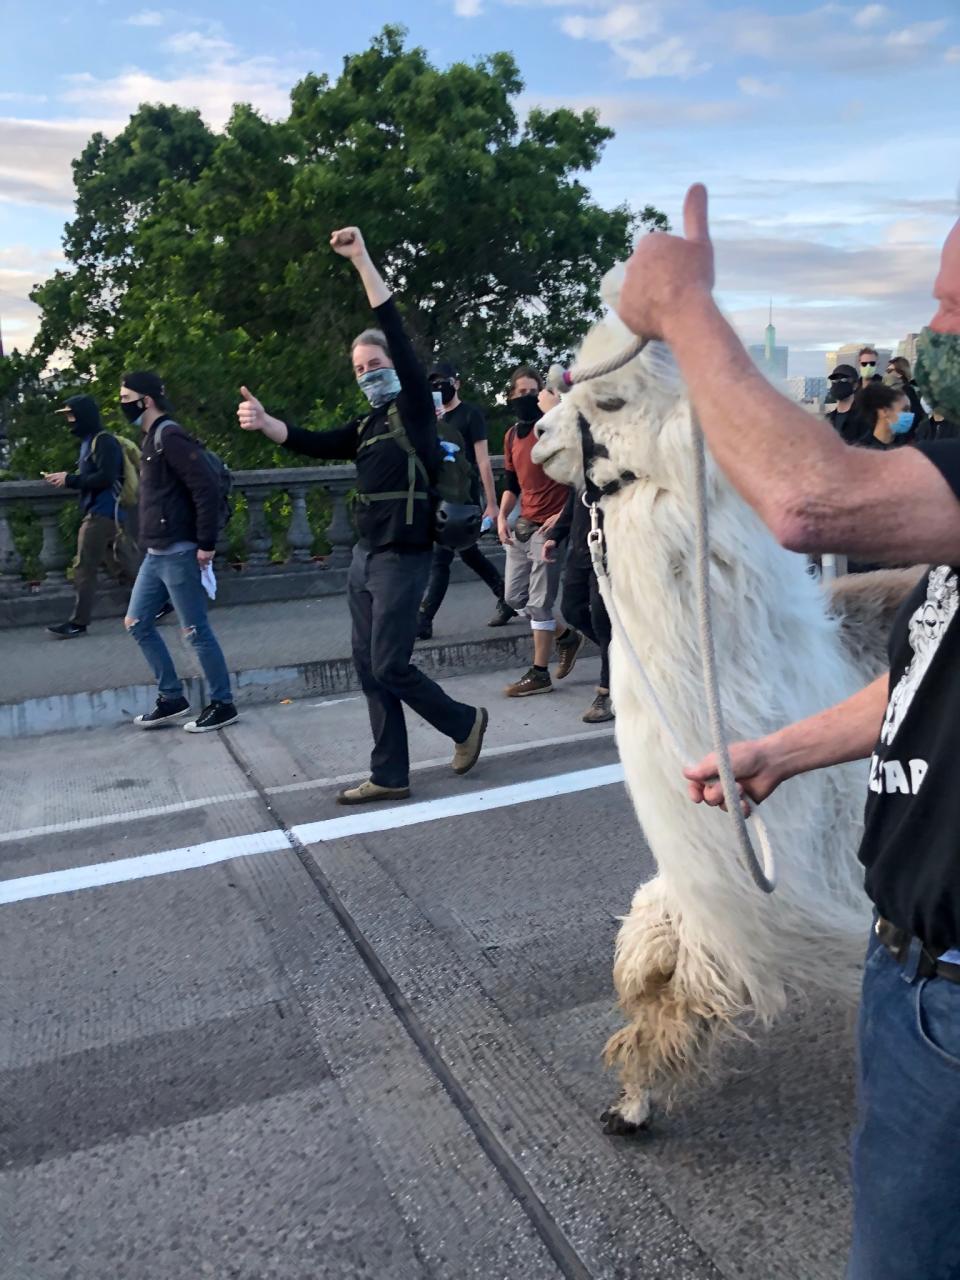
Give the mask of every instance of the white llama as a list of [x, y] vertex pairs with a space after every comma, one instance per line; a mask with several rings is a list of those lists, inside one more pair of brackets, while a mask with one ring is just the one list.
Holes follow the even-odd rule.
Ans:
[[[631, 799], [657, 865], [657, 875], [638, 889], [617, 938], [613, 981], [628, 1024], [608, 1040], [605, 1059], [620, 1070], [622, 1095], [605, 1117], [610, 1132], [631, 1132], [648, 1122], [653, 1098], [669, 1106], [677, 1090], [708, 1065], [711, 1048], [750, 1018], [766, 1023], [783, 1008], [790, 987], [854, 991], [870, 915], [856, 855], [867, 782], [866, 764], [849, 765], [792, 780], [765, 803], [764, 813], [778, 865], [779, 885], [772, 897], [759, 892], [742, 866], [728, 815], [690, 802], [675, 754], [615, 639], [611, 654], [617, 742]], [[612, 490], [602, 503], [612, 592], [627, 632], [682, 742], [690, 763], [711, 749], [701, 670], [694, 579], [695, 490], [688, 400], [666, 347], [654, 343], [620, 371], [574, 387], [539, 424], [534, 456], [555, 479], [583, 488], [584, 438], [590, 479]], [[847, 697], [882, 670], [882, 644], [830, 616], [829, 600], [801, 557], [783, 549], [708, 458], [712, 599], [723, 708], [729, 740], [753, 739]], [[577, 361], [591, 365], [621, 351], [631, 336], [613, 314], [588, 333]], [[864, 628], [877, 630], [891, 593], [865, 582], [852, 589]], [[615, 268], [604, 281], [604, 298], [613, 306], [622, 272]], [[901, 596], [907, 584], [887, 582]]]

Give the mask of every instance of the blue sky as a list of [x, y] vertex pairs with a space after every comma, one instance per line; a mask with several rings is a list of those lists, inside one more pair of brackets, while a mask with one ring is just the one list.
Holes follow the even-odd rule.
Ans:
[[956, 214], [960, 165], [960, 2], [954, 0], [892, 0], [888, 3], [813, 3], [809, 0], [637, 0], [410, 0], [335, 6], [327, 0], [196, 1], [189, 10], [111, 0], [22, 1], [4, 6], [4, 46], [0, 54], [0, 320], [7, 345], [27, 346], [37, 325], [27, 290], [59, 264], [61, 228], [71, 209], [70, 161], [94, 128], [116, 132], [140, 101], [171, 101], [200, 108], [211, 125], [220, 127], [237, 99], [251, 102], [270, 117], [284, 114], [289, 87], [308, 69], [337, 75], [344, 54], [363, 48], [386, 21], [402, 21], [439, 65], [507, 48], [516, 56], [527, 88], [520, 104], [595, 106], [618, 133], [589, 181], [600, 202], [656, 203], [676, 221], [684, 188], [696, 178], [709, 183], [721, 299], [747, 343], [760, 340], [771, 296], [780, 339], [791, 346], [791, 372], [823, 373], [823, 348], [863, 338], [886, 344], [926, 323], [939, 245]]

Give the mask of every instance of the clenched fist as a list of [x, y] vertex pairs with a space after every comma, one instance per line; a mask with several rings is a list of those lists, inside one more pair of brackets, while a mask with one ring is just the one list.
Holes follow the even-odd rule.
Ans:
[[684, 232], [683, 237], [653, 232], [639, 241], [627, 265], [626, 275], [617, 307], [620, 317], [636, 336], [669, 340], [670, 320], [682, 315], [687, 307], [709, 300], [714, 283], [714, 256], [709, 234], [706, 187], [696, 184], [687, 191], [683, 210]]
[[366, 254], [366, 249], [361, 232], [358, 227], [348, 227], [334, 231], [331, 236], [330, 243], [335, 252], [342, 256], [355, 261], [363, 258]]
[[267, 416], [261, 402], [243, 385], [240, 390], [242, 399], [237, 412], [240, 427], [244, 430], [251, 431], [262, 431], [266, 425]]

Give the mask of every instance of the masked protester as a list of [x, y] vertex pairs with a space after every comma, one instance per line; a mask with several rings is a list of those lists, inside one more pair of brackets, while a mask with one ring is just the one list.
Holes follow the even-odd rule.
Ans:
[[433, 394], [424, 369], [416, 357], [393, 298], [368, 253], [359, 229], [352, 227], [333, 232], [330, 247], [356, 267], [380, 328], [365, 329], [353, 342], [350, 353], [357, 384], [369, 404], [368, 412], [335, 429], [314, 433], [271, 416], [245, 387], [237, 415], [242, 429], [256, 431], [294, 452], [324, 459], [356, 460], [358, 494], [355, 514], [358, 536], [348, 577], [348, 599], [353, 627], [353, 659], [367, 703], [374, 740], [369, 779], [338, 794], [338, 803], [351, 805], [404, 798], [410, 794], [408, 741], [403, 709], [404, 703], [455, 744], [451, 767], [459, 774], [467, 773], [479, 758], [488, 719], [487, 710], [456, 702], [411, 662], [420, 605], [430, 572], [434, 537], [432, 484], [441, 460]]
[[[479, 408], [460, 399], [460, 376], [455, 366], [449, 361], [440, 361], [429, 372], [429, 382], [435, 398], [440, 398], [439, 412], [446, 432], [452, 426], [459, 435], [472, 472], [473, 501], [481, 506], [481, 485], [485, 504], [484, 516], [488, 526], [495, 522], [498, 512], [496, 492], [489, 454], [486, 419]], [[488, 586], [498, 603], [488, 626], [503, 626], [516, 614], [504, 602], [504, 579], [498, 568], [482, 552], [476, 543], [457, 552], [438, 543], [434, 548], [430, 577], [420, 608], [417, 636], [420, 640], [432, 638], [432, 622], [441, 605], [449, 585], [451, 565], [456, 554]]]
[[122, 375], [119, 408], [129, 423], [141, 429], [142, 451], [139, 514], [140, 538], [146, 552], [132, 592], [124, 625], [135, 640], [157, 679], [158, 695], [154, 710], [135, 717], [137, 727], [150, 731], [184, 719], [191, 709], [167, 647], [156, 626], [157, 615], [168, 601], [175, 608], [185, 638], [194, 650], [203, 671], [210, 700], [197, 717], [182, 726], [191, 734], [221, 730], [238, 721], [226, 660], [208, 620], [204, 572], [212, 570], [222, 513], [222, 493], [219, 481], [201, 446], [173, 417], [161, 378], [152, 371], [137, 371]]
[[910, 431], [903, 436], [901, 443], [907, 443], [919, 438], [926, 415], [913, 379], [910, 363], [905, 357], [898, 356], [893, 358], [888, 362], [883, 378], [884, 385], [903, 392], [907, 397], [912, 415], [912, 425]]
[[827, 403], [831, 406], [825, 413], [826, 419], [846, 442], [852, 444], [856, 443], [867, 430], [861, 416], [856, 409], [855, 399], [858, 388], [858, 375], [852, 365], [840, 364], [835, 367], [829, 376], [830, 388], [827, 397]]
[[[554, 482], [530, 456], [537, 439], [533, 428], [543, 413], [537, 401], [543, 387], [540, 375], [529, 366], [520, 366], [512, 372], [507, 388], [507, 403], [515, 418], [504, 439], [504, 491], [501, 500], [497, 531], [506, 551], [506, 603], [515, 610], [524, 609], [530, 621], [533, 641], [533, 663], [526, 673], [504, 689], [507, 697], [525, 697], [554, 690], [548, 664], [555, 640], [557, 650], [557, 679], [568, 677], [586, 640], [583, 634], [563, 623], [558, 633], [555, 605], [560, 585], [562, 561], [558, 556], [544, 557], [544, 546], [564, 509], [570, 487]], [[519, 500], [520, 516], [511, 530], [509, 518]]]
[[862, 390], [872, 383], [881, 383], [883, 379], [879, 369], [879, 354], [873, 347], [865, 346], [858, 352], [858, 371], [859, 383], [858, 390]]
[[44, 473], [44, 479], [53, 486], [70, 488], [78, 492], [82, 516], [78, 537], [73, 579], [76, 596], [71, 619], [46, 629], [59, 639], [76, 638], [87, 633], [96, 596], [98, 572], [101, 566], [122, 585], [133, 585], [140, 562], [139, 550], [126, 529], [132, 521], [132, 511], [122, 503], [124, 479], [124, 452], [116, 436], [103, 428], [97, 402], [87, 394], [69, 397], [57, 412], [65, 416], [71, 434], [81, 443], [76, 472]]

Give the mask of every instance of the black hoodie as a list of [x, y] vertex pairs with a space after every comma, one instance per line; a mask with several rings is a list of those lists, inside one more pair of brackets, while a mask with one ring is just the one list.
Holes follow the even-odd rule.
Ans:
[[84, 514], [96, 514], [111, 517], [122, 517], [115, 503], [123, 478], [123, 454], [116, 437], [104, 430], [96, 401], [88, 395], [77, 395], [66, 400], [65, 405], [73, 414], [75, 422], [70, 424], [71, 432], [81, 440], [77, 471], [67, 476], [65, 483], [67, 487], [79, 491], [81, 509]]

